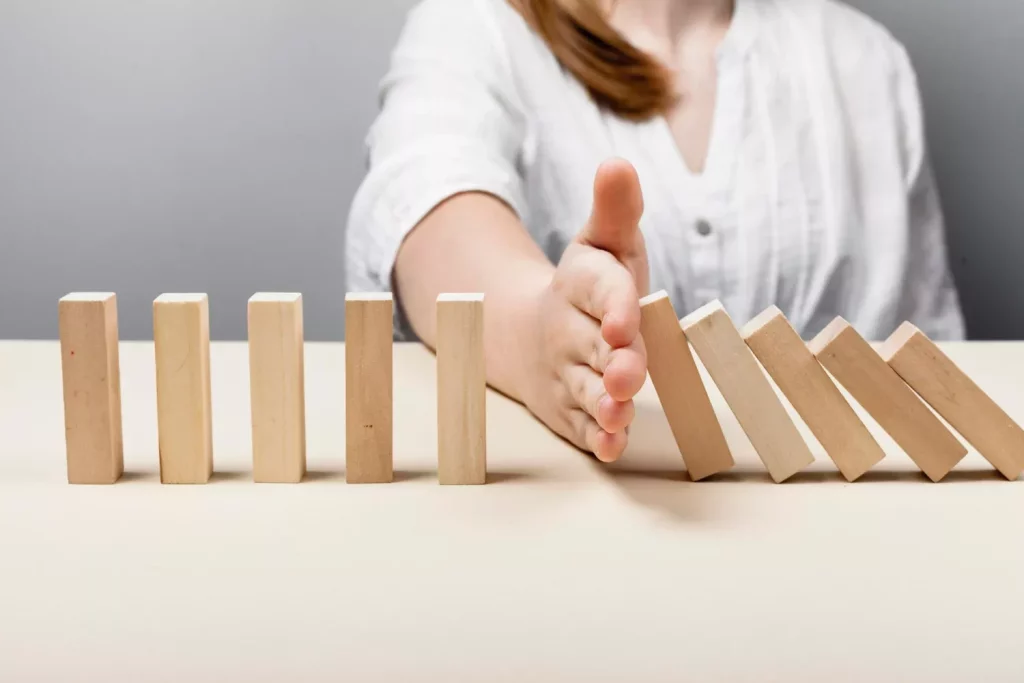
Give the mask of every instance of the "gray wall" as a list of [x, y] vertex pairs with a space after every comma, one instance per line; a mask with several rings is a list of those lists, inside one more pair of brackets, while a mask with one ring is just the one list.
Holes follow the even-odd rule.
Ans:
[[[151, 300], [162, 291], [209, 291], [214, 337], [244, 338], [245, 300], [254, 290], [303, 291], [306, 301], [307, 335], [311, 340], [342, 337], [343, 227], [349, 203], [363, 169], [362, 139], [376, 107], [376, 86], [410, 0], [0, 0], [0, 338], [53, 338], [56, 332], [56, 298], [70, 290], [117, 290], [123, 338], [151, 337]], [[1016, 120], [1024, 109], [1024, 51], [1017, 42], [1024, 31], [1024, 4], [1016, 0], [857, 0], [856, 4], [881, 18], [907, 43], [920, 72], [929, 119], [932, 147], [949, 219], [954, 263], [973, 337], [1024, 338], [1024, 271], [1017, 261], [1024, 248], [1024, 128]]]
[[152, 338], [151, 302], [162, 291], [209, 291], [212, 333], [216, 338], [245, 338], [245, 300], [256, 290], [304, 292], [308, 338], [341, 338], [343, 329], [343, 231], [350, 200], [364, 170], [362, 141], [376, 109], [376, 88], [410, 0], [0, 0], [0, 338], [55, 338], [57, 298], [71, 290], [117, 290], [122, 338]]
[[1024, 339], [1024, 270], [1019, 263], [1024, 251], [1024, 124], [1024, 3], [1020, 0], [856, 0], [852, 3], [884, 22], [907, 47], [917, 69], [926, 112], [932, 156], [941, 188], [949, 233], [951, 261], [960, 292], [972, 338]]

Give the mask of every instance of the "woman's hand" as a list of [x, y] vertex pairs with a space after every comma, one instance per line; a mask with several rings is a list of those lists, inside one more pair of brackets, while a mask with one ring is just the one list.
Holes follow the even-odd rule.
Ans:
[[615, 159], [600, 166], [595, 180], [593, 213], [589, 221], [566, 250], [549, 284], [540, 293], [526, 343], [530, 367], [520, 392], [527, 407], [557, 433], [606, 462], [618, 460], [627, 445], [627, 429], [634, 417], [633, 398], [646, 379], [646, 355], [639, 332], [641, 314], [638, 299], [647, 293], [649, 282], [648, 261], [643, 238], [638, 226], [643, 210], [643, 201], [637, 173], [629, 163]]

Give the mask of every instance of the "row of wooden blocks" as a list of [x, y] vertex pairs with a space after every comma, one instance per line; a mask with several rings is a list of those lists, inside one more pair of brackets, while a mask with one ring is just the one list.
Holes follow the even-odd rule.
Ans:
[[[732, 468], [735, 463], [691, 352], [691, 344], [775, 482], [782, 482], [814, 462], [812, 453], [764, 373], [768, 374], [845, 477], [853, 482], [884, 458], [884, 452], [835, 385], [833, 377], [933, 481], [940, 481], [968, 453], [965, 447], [935, 415], [940, 415], [1008, 479], [1017, 479], [1024, 467], [1024, 431], [917, 328], [906, 322], [877, 351], [840, 317], [807, 345], [777, 308], [771, 307], [738, 331], [720, 303], [714, 301], [679, 321], [667, 294], [661, 291], [641, 300], [642, 332], [648, 355], [648, 370], [691, 479], [697, 481]], [[62, 349], [68, 474], [71, 483], [113, 483], [123, 474], [116, 299], [113, 294], [72, 294], [60, 300], [60, 333]], [[208, 304], [206, 294], [163, 295], [153, 303], [161, 482], [206, 483], [212, 472], [212, 421], [210, 401]], [[249, 301], [249, 346], [254, 480], [261, 482], [299, 482], [305, 471], [305, 417], [302, 300], [299, 294], [256, 294]], [[486, 479], [486, 387], [483, 345], [483, 295], [441, 294], [437, 302], [438, 477], [444, 484], [482, 484]], [[346, 298], [346, 480], [351, 483], [383, 483], [392, 481], [392, 303], [391, 294], [349, 294]]]
[[[124, 474], [116, 296], [112, 293], [75, 293], [59, 301], [59, 330], [61, 345], [68, 482], [75, 484], [112, 484]], [[160, 479], [167, 484], [202, 484], [208, 482], [213, 471], [208, 299], [205, 294], [164, 294], [155, 300], [153, 307]], [[248, 320], [253, 469], [256, 482], [298, 483], [306, 470], [303, 312], [301, 295], [261, 293], [248, 300]], [[484, 484], [486, 479], [486, 385], [483, 346], [483, 295], [445, 294], [437, 299], [438, 478], [441, 484]], [[392, 332], [393, 301], [390, 294], [349, 294], [346, 298], [346, 480], [350, 483], [387, 483], [393, 481]]]
[[837, 318], [809, 343], [805, 343], [776, 306], [764, 311], [739, 331], [719, 302], [712, 302], [679, 321], [664, 291], [642, 299], [642, 334], [648, 354], [648, 370], [691, 478], [697, 480], [728, 470], [735, 464], [691, 353], [692, 346], [775, 482], [781, 482], [813, 463], [813, 455], [761, 368], [769, 375], [847, 480], [854, 481], [883, 459], [884, 453], [831, 378], [835, 379], [892, 438], [932, 481], [940, 481], [968, 453], [964, 446], [935, 414], [940, 415], [1008, 479], [1016, 480], [1024, 468], [1024, 431], [923, 333], [909, 322], [901, 325], [877, 351], [843, 318]]

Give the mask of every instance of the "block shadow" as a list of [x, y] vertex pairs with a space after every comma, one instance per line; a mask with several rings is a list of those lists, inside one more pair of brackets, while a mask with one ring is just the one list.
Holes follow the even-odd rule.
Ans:
[[[541, 479], [540, 477], [524, 472], [500, 471], [487, 471], [487, 485], [510, 483], [521, 481]], [[437, 470], [394, 470], [392, 483], [401, 483], [413, 481], [437, 481]], [[346, 483], [344, 470], [308, 470], [302, 482], [331, 482]], [[374, 484], [365, 484], [369, 487]]]

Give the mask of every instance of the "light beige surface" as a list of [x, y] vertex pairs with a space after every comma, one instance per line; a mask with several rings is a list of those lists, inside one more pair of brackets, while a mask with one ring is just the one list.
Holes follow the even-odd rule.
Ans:
[[250, 384], [250, 398], [252, 421], [253, 479], [259, 483], [294, 483], [301, 480], [305, 472], [304, 352], [303, 306], [301, 293], [259, 293], [249, 299], [247, 310]]
[[679, 319], [666, 292], [662, 291], [641, 300], [641, 332], [647, 355], [648, 372], [689, 474], [694, 481], [731, 469], [735, 464], [709, 399], [688, 342], [679, 323]]
[[[972, 451], [942, 483], [931, 484], [872, 422], [869, 428], [890, 455], [857, 483], [847, 484], [819, 449], [815, 465], [782, 485], [773, 484], [716, 390], [710, 390], [738, 468], [703, 482], [690, 483], [650, 385], [640, 394], [631, 447], [620, 466], [607, 468], [573, 450], [500, 395], [487, 396], [490, 483], [477, 487], [441, 487], [436, 482], [435, 359], [418, 346], [395, 346], [395, 484], [369, 487], [344, 484], [344, 348], [339, 345], [306, 345], [309, 476], [299, 485], [252, 484], [246, 345], [213, 344], [212, 362], [216, 472], [209, 486], [175, 487], [159, 485], [152, 344], [127, 342], [121, 347], [126, 475], [113, 487], [84, 487], [65, 484], [60, 359], [56, 342], [0, 344], [0, 678], [4, 681], [546, 681], [1024, 681], [1021, 627], [1024, 602], [1024, 481], [1008, 482]], [[1017, 420], [1024, 419], [1024, 344], [944, 345], [951, 358]]]

